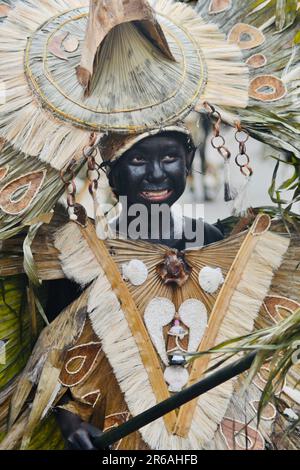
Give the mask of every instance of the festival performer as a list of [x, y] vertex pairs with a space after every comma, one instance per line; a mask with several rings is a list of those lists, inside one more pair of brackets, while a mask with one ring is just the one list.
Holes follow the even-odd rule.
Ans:
[[[51, 448], [64, 444], [62, 436], [54, 445], [43, 433], [47, 416], [55, 415], [67, 444], [74, 449], [95, 449], [95, 439], [101, 432], [126, 421], [198, 381], [218, 360], [206, 354], [191, 361], [195, 353], [206, 351], [221, 342], [252, 333], [255, 328], [274, 323], [300, 309], [299, 276], [292, 263], [299, 251], [297, 236], [264, 212], [244, 219], [230, 235], [222, 224], [208, 225], [203, 219], [179, 217], [172, 208], [184, 191], [196, 149], [200, 144], [201, 113], [209, 114], [214, 132], [213, 145], [224, 160], [225, 201], [233, 200], [234, 214], [244, 214], [247, 188], [254, 174], [247, 151], [249, 132], [261, 140], [298, 156], [296, 58], [288, 45], [295, 32], [293, 27], [274, 37], [272, 22], [264, 23], [263, 10], [229, 1], [203, 1], [193, 7], [171, 0], [91, 1], [89, 7], [81, 0], [45, 1], [17, 1], [0, 28], [0, 76], [6, 88], [6, 102], [1, 106], [0, 133], [2, 140], [0, 205], [1, 237], [14, 255], [6, 263], [6, 271], [17, 265], [19, 234], [29, 226], [24, 244], [24, 269], [29, 279], [30, 308], [42, 310], [33, 285], [39, 281], [65, 277], [82, 286], [82, 292], [42, 333], [18, 381], [4, 389], [2, 408], [9, 428], [1, 448]], [[243, 379], [229, 381], [114, 444], [116, 449], [264, 449], [275, 445], [279, 411], [271, 402], [258, 427], [256, 420], [258, 403], [271, 366], [267, 364], [243, 397], [240, 392]], [[236, 194], [230, 183], [231, 154], [222, 135], [222, 119], [235, 127], [237, 145], [236, 162], [245, 181], [242, 190]], [[76, 176], [85, 164], [94, 208], [94, 224], [77, 198]], [[99, 190], [106, 177], [115, 198], [121, 202], [121, 213], [111, 221], [107, 220]], [[298, 373], [295, 367], [280, 392], [288, 410], [296, 406]], [[58, 210], [51, 212], [66, 190], [68, 218]], [[46, 269], [36, 247], [42, 247], [52, 267]], [[153, 213], [161, 211], [163, 215], [153, 222]], [[137, 205], [146, 211], [138, 218]], [[291, 438], [285, 447], [295, 445]]]

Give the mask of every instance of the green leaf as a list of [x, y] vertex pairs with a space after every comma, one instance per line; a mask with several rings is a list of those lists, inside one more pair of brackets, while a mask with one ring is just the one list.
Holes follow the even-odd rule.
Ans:
[[286, 28], [290, 26], [295, 21], [297, 13], [297, 4], [298, 4], [297, 0], [277, 0], [276, 7], [276, 27], [278, 31], [281, 31]]
[[300, 43], [300, 31], [298, 32], [297, 33], [294, 38], [294, 43], [295, 45], [299, 45]]

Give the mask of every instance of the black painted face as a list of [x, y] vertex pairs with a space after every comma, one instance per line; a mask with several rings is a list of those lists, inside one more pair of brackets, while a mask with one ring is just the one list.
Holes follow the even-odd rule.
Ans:
[[148, 207], [153, 204], [166, 204], [170, 206], [174, 204], [181, 196], [185, 190], [187, 174], [192, 162], [195, 150], [191, 150], [186, 143], [184, 137], [172, 133], [148, 137], [135, 145], [123, 155], [113, 168], [110, 175], [110, 184], [114, 189], [118, 196], [127, 196], [128, 200], [128, 204], [144, 204]]

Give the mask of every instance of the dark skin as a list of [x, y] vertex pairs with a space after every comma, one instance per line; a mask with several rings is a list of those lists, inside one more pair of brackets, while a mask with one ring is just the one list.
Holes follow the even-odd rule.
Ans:
[[[195, 155], [195, 148], [188, 145], [186, 136], [169, 132], [146, 138], [135, 145], [123, 155], [113, 167], [109, 175], [110, 184], [117, 196], [127, 196], [127, 212], [133, 204], [143, 204], [148, 210], [148, 224], [149, 230], [147, 241], [154, 243], [162, 243], [170, 247], [181, 250], [185, 249], [187, 240], [183, 239], [179, 240], [174, 238], [173, 227], [173, 218], [171, 218], [171, 237], [165, 237], [162, 226], [158, 226], [159, 238], [152, 238], [150, 233], [151, 225], [151, 207], [162, 204], [171, 208], [180, 198], [185, 191], [187, 178]], [[204, 245], [221, 240], [224, 236], [215, 226], [206, 223], [200, 227], [204, 232]], [[126, 216], [126, 227], [136, 218], [127, 214], [122, 214], [116, 228], [122, 227], [121, 218]]]
[[[195, 152], [194, 148], [188, 145], [186, 138], [178, 133], [164, 133], [144, 139], [136, 144], [122, 156], [109, 172], [109, 183], [117, 196], [127, 196], [128, 210], [135, 204], [144, 204], [149, 212], [153, 204], [165, 204], [170, 208], [182, 195], [186, 186], [186, 180], [192, 164]], [[96, 450], [93, 445], [93, 437], [102, 432], [84, 423], [79, 417], [61, 409], [57, 409], [57, 418], [65, 438], [70, 448], [76, 450]], [[160, 225], [159, 230], [159, 238], [153, 239], [149, 236], [147, 240], [153, 243], [162, 243], [170, 247], [181, 250], [185, 249], [186, 239], [178, 240], [173, 237], [171, 226], [171, 238], [166, 238]], [[204, 245], [216, 242], [223, 238], [222, 233], [214, 226], [204, 223]], [[121, 217], [127, 216], [128, 226], [135, 218], [122, 213]], [[117, 230], [121, 225], [121, 219], [117, 223]]]
[[[118, 196], [127, 196], [129, 206], [136, 203], [145, 204], [149, 210], [152, 203], [161, 203], [166, 204], [171, 207], [180, 197], [184, 192], [186, 184], [186, 178], [194, 157], [195, 149], [188, 149], [185, 143], [185, 137], [174, 137], [172, 133], [165, 134], [149, 137], [139, 142], [126, 152], [113, 168], [110, 177], [110, 183], [115, 189]], [[163, 200], [159, 201], [152, 200], [146, 197], [143, 193], [149, 191], [159, 191], [161, 190], [168, 190], [169, 192]]]

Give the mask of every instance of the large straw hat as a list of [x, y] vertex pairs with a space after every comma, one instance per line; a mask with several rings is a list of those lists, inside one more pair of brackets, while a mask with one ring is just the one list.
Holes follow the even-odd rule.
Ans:
[[191, 7], [169, 0], [135, 0], [128, 2], [121, 0], [110, 1], [100, 0], [90, 2], [90, 12], [85, 0], [36, 0], [17, 3], [8, 18], [1, 35], [5, 40], [6, 57], [5, 74], [1, 64], [0, 75], [5, 75], [8, 99], [2, 110], [0, 121], [1, 126], [0, 135], [16, 144], [26, 153], [37, 155], [59, 168], [67, 162], [85, 142], [91, 131], [102, 132], [114, 131], [128, 133], [137, 133], [172, 125], [185, 118], [198, 104], [200, 100], [212, 100], [215, 104], [244, 107], [248, 104], [248, 69], [242, 60], [242, 54], [237, 45], [228, 43], [216, 24], [205, 24]]
[[96, 65], [90, 83], [90, 95], [85, 94], [77, 75], [83, 70], [77, 68], [84, 48], [84, 39], [88, 16], [88, 7], [83, 7], [62, 14], [52, 19], [35, 32], [28, 43], [26, 54], [26, 75], [32, 89], [42, 104], [59, 118], [87, 129], [102, 131], [138, 132], [171, 123], [185, 116], [197, 102], [205, 90], [207, 81], [207, 66], [204, 55], [190, 35], [167, 17], [158, 15], [158, 19], [163, 26], [174, 59], [167, 55], [148, 39], [134, 23], [128, 22], [117, 25], [107, 35], [95, 57]]

